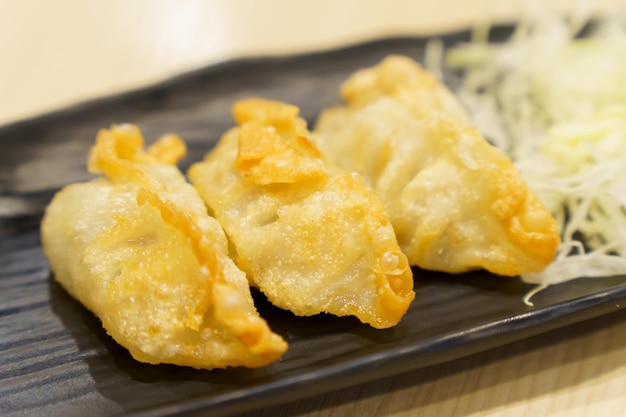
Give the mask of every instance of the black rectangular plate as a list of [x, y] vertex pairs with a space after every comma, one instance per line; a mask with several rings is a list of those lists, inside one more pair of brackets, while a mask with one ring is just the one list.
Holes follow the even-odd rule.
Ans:
[[[377, 331], [353, 319], [325, 316], [301, 318], [275, 308], [257, 294], [258, 309], [274, 329], [288, 340], [290, 349], [281, 360], [265, 368], [204, 371], [172, 366], [150, 366], [135, 361], [103, 331], [98, 320], [70, 297], [52, 279], [39, 242], [38, 227], [42, 212], [54, 192], [68, 183], [90, 179], [85, 169], [86, 155], [99, 128], [122, 122], [137, 123], [150, 141], [167, 132], [177, 132], [188, 142], [190, 151], [182, 167], [200, 158], [232, 124], [229, 107], [237, 99], [252, 96], [283, 100], [300, 106], [304, 117], [312, 123], [322, 108], [338, 103], [338, 84], [357, 68], [373, 65], [391, 52], [422, 58], [427, 38], [398, 38], [375, 41], [339, 50], [299, 56], [239, 60], [205, 68], [149, 88], [88, 103], [0, 128], [0, 385], [0, 415], [166, 415], [179, 413], [223, 416], [274, 405], [457, 358], [625, 307], [626, 277], [583, 279], [552, 287], [536, 296], [534, 309], [524, 305], [521, 298], [531, 288], [518, 279], [504, 278], [480, 272], [458, 276], [415, 271], [417, 298], [399, 327]], [[441, 36], [447, 46], [469, 39], [467, 31]], [[493, 39], [502, 40], [512, 32], [510, 26], [495, 29]], [[446, 83], [455, 84], [454, 75], [446, 73]]]

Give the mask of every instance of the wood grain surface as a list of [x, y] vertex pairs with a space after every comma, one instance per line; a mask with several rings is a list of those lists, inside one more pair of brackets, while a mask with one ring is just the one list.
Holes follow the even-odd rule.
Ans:
[[622, 416], [626, 409], [626, 313], [620, 312], [564, 328], [515, 343], [444, 364], [357, 386], [301, 401], [248, 414], [246, 417], [304, 416], [308, 417], [379, 416], [399, 417], [418, 416], [547, 416], [571, 417], [598, 416]]

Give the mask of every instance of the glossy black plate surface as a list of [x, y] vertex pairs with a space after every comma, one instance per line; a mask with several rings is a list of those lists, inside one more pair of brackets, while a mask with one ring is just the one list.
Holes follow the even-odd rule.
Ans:
[[[535, 297], [535, 308], [525, 307], [521, 298], [530, 288], [517, 279], [507, 279], [480, 272], [456, 277], [416, 271], [417, 298], [400, 326], [385, 331], [375, 330], [350, 318], [319, 317], [299, 318], [270, 306], [262, 297], [257, 296], [258, 309], [274, 329], [288, 340], [291, 348], [280, 361], [260, 370], [237, 369], [202, 371], [172, 366], [151, 366], [136, 362], [102, 330], [99, 321], [53, 281], [39, 244], [38, 227], [42, 211], [54, 192], [69, 182], [90, 179], [85, 170], [85, 157], [98, 129], [119, 122], [138, 123], [149, 141], [166, 132], [178, 132], [189, 144], [189, 154], [182, 166], [199, 159], [232, 124], [229, 107], [238, 98], [257, 96], [288, 101], [301, 107], [303, 116], [312, 122], [322, 108], [338, 102], [337, 87], [356, 68], [375, 64], [387, 54], [400, 53], [421, 59], [427, 39], [399, 38], [373, 42], [331, 52], [282, 58], [241, 60], [206, 68], [147, 89], [102, 100], [0, 128], [0, 368], [0, 415], [114, 415], [127, 414], [147, 416], [179, 413], [224, 416], [272, 405], [446, 361], [619, 309], [626, 305], [626, 277], [597, 280], [586, 279], [555, 286]], [[447, 45], [468, 39], [468, 32], [443, 36]], [[510, 34], [510, 27], [494, 31], [495, 40]], [[454, 84], [454, 77], [448, 73], [446, 82]]]

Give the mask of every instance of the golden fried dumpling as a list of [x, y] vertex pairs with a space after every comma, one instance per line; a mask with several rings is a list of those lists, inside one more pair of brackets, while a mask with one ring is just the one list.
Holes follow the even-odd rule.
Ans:
[[192, 165], [188, 173], [190, 179], [225, 230], [232, 242], [237, 263], [273, 304], [296, 314], [306, 316], [324, 312], [339, 316], [352, 315], [376, 328], [386, 328], [398, 323], [414, 298], [412, 272], [397, 243], [392, 227], [385, 214], [383, 205], [371, 189], [366, 186], [360, 177], [326, 164], [316, 148], [309, 141], [305, 121], [298, 117], [298, 108], [284, 103], [250, 99], [236, 103], [233, 108], [234, 116], [239, 125], [226, 133], [204, 161]]
[[228, 257], [226, 237], [218, 222], [207, 214], [203, 201], [174, 165], [185, 152], [184, 143], [175, 135], [164, 136], [145, 153], [140, 131], [132, 125], [120, 125], [99, 132], [89, 160], [90, 171], [107, 175], [89, 182], [70, 185], [59, 192], [47, 208], [41, 227], [42, 243], [57, 281], [72, 295], [98, 316], [107, 332], [139, 361], [155, 364], [164, 363], [209, 369], [231, 366], [260, 367], [278, 359], [287, 347], [285, 341], [271, 331], [255, 309], [246, 276]]
[[345, 169], [358, 172], [377, 193], [385, 204], [402, 249], [412, 264], [427, 269], [456, 273], [477, 269], [485, 269], [500, 275], [514, 275], [542, 270], [552, 261], [559, 242], [559, 231], [554, 219], [524, 182], [510, 160], [487, 142], [469, 122], [466, 113], [450, 91], [408, 57], [390, 56], [375, 67], [358, 71], [342, 85], [341, 93], [347, 104], [343, 107], [327, 109], [319, 116], [313, 139], [326, 158]]

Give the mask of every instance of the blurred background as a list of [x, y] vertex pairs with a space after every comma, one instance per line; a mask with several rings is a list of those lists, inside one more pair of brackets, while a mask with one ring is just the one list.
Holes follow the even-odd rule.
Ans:
[[125, 0], [90, 1], [72, 0], [0, 0], [0, 125], [89, 99], [139, 87], [196, 68], [236, 57], [269, 55], [321, 50], [371, 39], [396, 35], [426, 35], [470, 27], [480, 21], [509, 22], [518, 19], [525, 3], [547, 11], [598, 13], [610, 11], [624, 1], [616, 0], [574, 1], [569, 0], [523, 1], [467, 0], [313, 0]]

